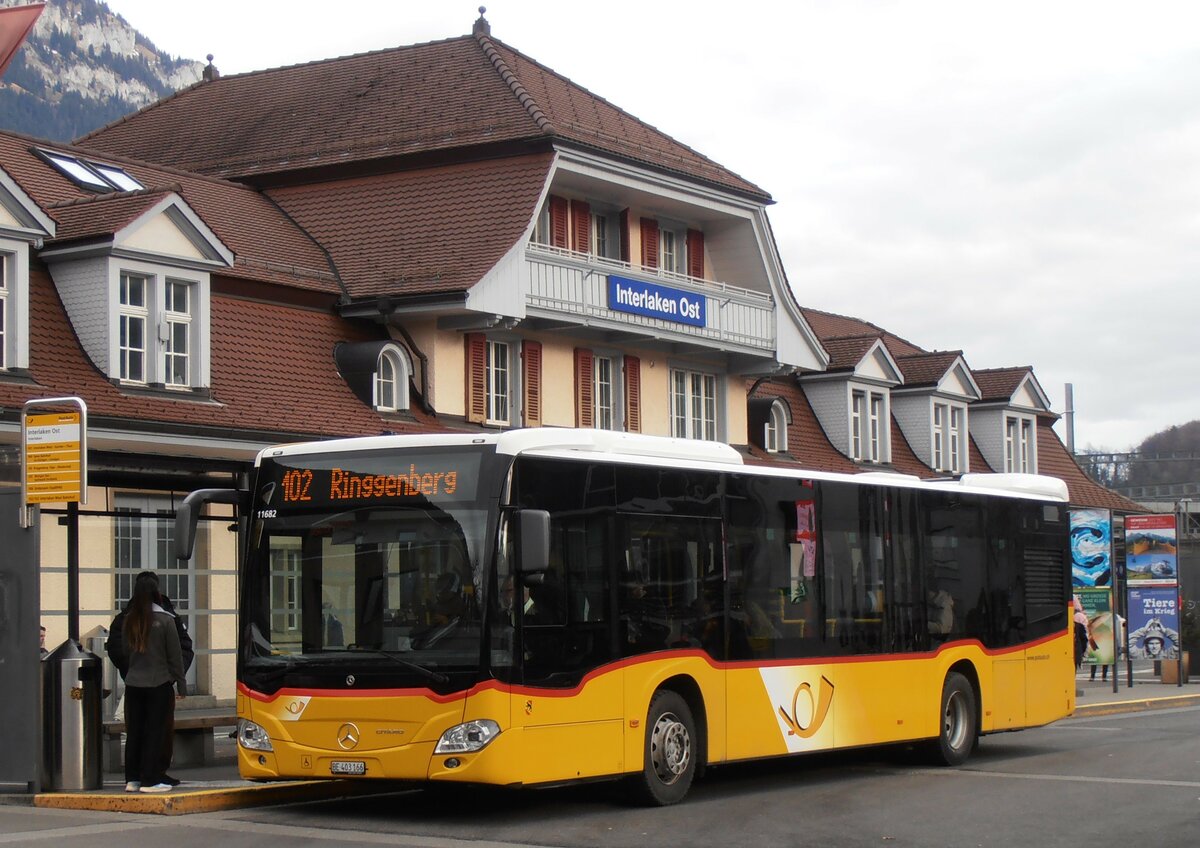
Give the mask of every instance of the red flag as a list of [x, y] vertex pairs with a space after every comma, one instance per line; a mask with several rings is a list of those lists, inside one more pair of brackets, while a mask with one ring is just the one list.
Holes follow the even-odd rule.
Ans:
[[46, 4], [38, 3], [25, 6], [0, 8], [0, 76], [1, 78], [30, 32]]

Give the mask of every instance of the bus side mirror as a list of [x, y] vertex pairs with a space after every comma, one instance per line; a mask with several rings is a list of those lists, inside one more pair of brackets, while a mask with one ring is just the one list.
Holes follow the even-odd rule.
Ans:
[[212, 502], [233, 504], [241, 508], [248, 506], [249, 492], [233, 489], [199, 489], [187, 495], [176, 511], [174, 539], [175, 557], [181, 563], [185, 563], [192, 558], [199, 516], [204, 504]]
[[523, 509], [517, 513], [518, 545], [517, 568], [521, 574], [539, 574], [548, 570], [550, 541], [550, 516], [546, 510]]

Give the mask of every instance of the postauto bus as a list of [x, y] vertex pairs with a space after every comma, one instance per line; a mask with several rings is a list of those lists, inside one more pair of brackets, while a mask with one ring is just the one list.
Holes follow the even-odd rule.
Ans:
[[241, 586], [237, 678], [239, 767], [246, 779], [376, 778], [523, 786], [620, 777], [647, 804], [678, 802], [706, 768], [737, 761], [889, 743], [913, 742], [946, 766], [964, 763], [981, 735], [1047, 724], [1074, 711], [1067, 492], [1061, 480], [1030, 475], [972, 474], [941, 483], [881, 472], [851, 475], [747, 465], [728, 445], [601, 431], [545, 428], [489, 434], [394, 436], [280, 446], [260, 453], [250, 492], [201, 491], [191, 494], [178, 515], [181, 556], [190, 553], [198, 509], [206, 499], [239, 503], [248, 522]]

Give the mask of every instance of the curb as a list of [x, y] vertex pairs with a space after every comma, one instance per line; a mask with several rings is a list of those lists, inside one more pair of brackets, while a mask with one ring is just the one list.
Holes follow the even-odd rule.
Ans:
[[379, 781], [334, 780], [330, 781], [309, 781], [246, 785], [223, 788], [167, 793], [160, 795], [113, 793], [43, 793], [32, 796], [32, 805], [40, 808], [165, 815], [182, 815], [308, 801], [328, 800], [396, 791], [396, 784]]
[[1077, 705], [1072, 717], [1078, 717], [1099, 716], [1200, 705], [1200, 694], [1189, 694], [1187, 695], [1164, 696], [1122, 701], [1103, 702], [1081, 706]]

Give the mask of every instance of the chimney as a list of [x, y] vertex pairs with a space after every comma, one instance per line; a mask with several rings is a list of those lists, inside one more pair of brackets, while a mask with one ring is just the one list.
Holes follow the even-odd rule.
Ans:
[[481, 5], [478, 9], [480, 16], [474, 23], [472, 33], [473, 36], [485, 35], [490, 37], [490, 25], [484, 17], [487, 8]]
[[213, 65], [213, 54], [207, 54], [208, 65], [203, 70], [202, 75], [203, 81], [210, 82], [220, 78], [220, 73], [217, 68]]

